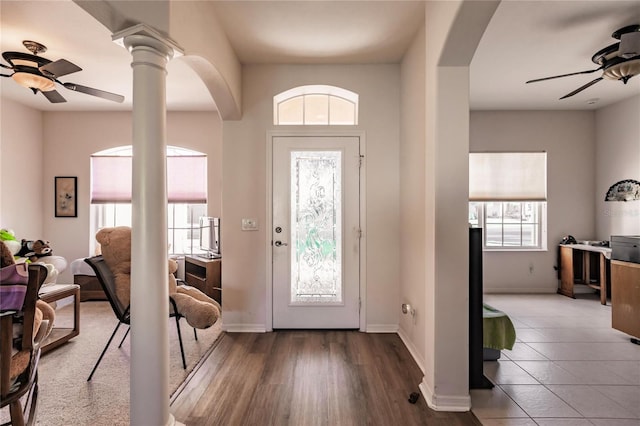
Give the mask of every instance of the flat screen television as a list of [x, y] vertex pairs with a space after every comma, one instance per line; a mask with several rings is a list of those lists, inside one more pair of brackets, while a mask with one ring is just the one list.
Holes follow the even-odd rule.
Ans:
[[220, 232], [220, 218], [212, 217], [200, 217], [200, 249], [205, 252], [203, 256], [210, 258], [217, 258], [221, 257]]

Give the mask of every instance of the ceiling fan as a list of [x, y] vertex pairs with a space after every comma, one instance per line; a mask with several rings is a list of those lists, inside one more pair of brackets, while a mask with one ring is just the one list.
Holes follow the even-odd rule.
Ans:
[[558, 78], [576, 75], [593, 73], [602, 70], [602, 75], [560, 98], [560, 100], [573, 96], [600, 81], [604, 79], [613, 80], [619, 80], [626, 84], [631, 77], [640, 74], [640, 25], [628, 25], [612, 33], [612, 37], [620, 41], [610, 45], [600, 50], [593, 55], [592, 60], [599, 67], [595, 69], [536, 79], [525, 82], [530, 83], [543, 81]]
[[61, 82], [57, 78], [83, 70], [80, 67], [64, 59], [53, 61], [37, 55], [46, 52], [47, 48], [43, 45], [34, 41], [26, 40], [22, 43], [32, 54], [11, 51], [3, 52], [2, 56], [9, 65], [0, 63], [0, 67], [13, 70], [13, 74], [0, 74], [3, 77], [10, 77], [19, 84], [32, 90], [34, 94], [41, 93], [52, 103], [59, 103], [66, 102], [65, 98], [55, 90], [55, 82], [69, 90], [83, 93], [120, 103], [124, 101], [124, 96], [69, 82]]

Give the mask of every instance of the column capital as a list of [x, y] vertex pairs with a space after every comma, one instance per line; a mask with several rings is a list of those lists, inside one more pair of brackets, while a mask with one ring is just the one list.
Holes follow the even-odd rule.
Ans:
[[146, 24], [141, 23], [120, 31], [112, 35], [112, 41], [126, 48], [130, 51], [137, 47], [150, 47], [167, 57], [167, 59], [171, 59], [176, 56], [182, 56], [183, 50], [177, 43]]

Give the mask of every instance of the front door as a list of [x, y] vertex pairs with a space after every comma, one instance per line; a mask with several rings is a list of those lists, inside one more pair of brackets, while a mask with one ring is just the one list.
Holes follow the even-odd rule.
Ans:
[[315, 136], [311, 137], [273, 137], [273, 216], [272, 239], [273, 279], [273, 328], [359, 328], [359, 258], [360, 254], [359, 193], [359, 176], [360, 158], [358, 137]]

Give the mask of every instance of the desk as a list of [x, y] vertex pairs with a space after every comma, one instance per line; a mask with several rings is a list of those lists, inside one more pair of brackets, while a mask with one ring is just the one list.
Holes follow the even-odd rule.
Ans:
[[[606, 268], [611, 256], [611, 248], [605, 247], [580, 244], [560, 244], [560, 264], [561, 278], [558, 293], [574, 298], [574, 285], [575, 279], [574, 275], [573, 262], [574, 256], [582, 256], [582, 283], [590, 287], [600, 291], [601, 303], [606, 306], [607, 290], [607, 279]], [[592, 280], [590, 274], [590, 253], [594, 252], [599, 253], [599, 268], [600, 272], [597, 280]]]
[[43, 354], [61, 345], [79, 334], [80, 298], [80, 286], [73, 284], [54, 284], [41, 287], [39, 294], [40, 299], [48, 303], [51, 303], [69, 297], [73, 297], [74, 301], [73, 328], [68, 328], [56, 327], [54, 322], [54, 326], [48, 338], [43, 343], [41, 350]]

